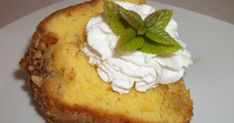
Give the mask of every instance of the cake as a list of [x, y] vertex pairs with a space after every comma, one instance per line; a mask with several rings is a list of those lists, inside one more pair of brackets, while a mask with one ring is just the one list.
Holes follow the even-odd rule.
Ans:
[[[89, 64], [88, 58], [81, 49], [86, 41], [86, 34], [85, 30], [88, 20], [92, 17], [99, 15], [103, 12], [103, 0], [93, 0], [91, 1], [72, 6], [58, 11], [45, 18], [38, 26], [32, 37], [31, 43], [25, 55], [20, 61], [20, 65], [28, 74], [26, 81], [26, 83], [33, 93], [32, 97], [37, 108], [41, 110], [45, 116], [46, 120], [50, 123], [104, 123], [108, 122], [119, 123], [131, 123], [135, 122], [146, 123], [150, 122], [155, 123], [185, 123], [189, 122], [192, 116], [193, 105], [190, 96], [190, 91], [186, 89], [184, 82], [182, 78], [176, 82], [169, 84], [160, 84], [156, 87], [147, 91], [148, 92], [141, 93], [132, 88], [128, 94], [120, 94], [112, 90], [110, 84], [104, 82], [99, 76], [96, 69], [97, 66]], [[146, 2], [142, 0], [127, 0], [125, 1], [141, 4]]]

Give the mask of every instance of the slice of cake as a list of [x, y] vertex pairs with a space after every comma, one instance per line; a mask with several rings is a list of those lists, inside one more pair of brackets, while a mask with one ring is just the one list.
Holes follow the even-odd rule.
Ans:
[[[21, 68], [27, 71], [28, 75], [26, 83], [31, 89], [33, 93], [33, 99], [38, 108], [44, 113], [48, 122], [55, 123], [91, 123], [96, 122], [100, 123], [107, 122], [121, 123], [136, 122], [144, 123], [148, 122], [157, 123], [188, 123], [192, 116], [192, 110], [193, 108], [189, 90], [186, 89], [182, 78], [175, 82], [166, 84], [162, 83], [155, 84], [143, 92], [139, 92], [140, 89], [129, 88], [126, 93], [120, 93], [119, 89], [113, 89], [113, 85], [105, 81], [104, 77], [101, 77], [98, 71], [99, 66], [96, 64], [90, 64], [90, 56], [83, 50], [87, 45], [87, 41], [86, 26], [90, 19], [103, 13], [104, 0], [95, 0], [83, 3], [60, 10], [52, 14], [46, 18], [38, 25], [37, 29], [32, 38], [32, 41], [27, 52], [20, 62]], [[126, 1], [138, 4], [142, 4], [146, 1], [140, 0], [126, 0]], [[134, 83], [131, 87], [138, 85]]]

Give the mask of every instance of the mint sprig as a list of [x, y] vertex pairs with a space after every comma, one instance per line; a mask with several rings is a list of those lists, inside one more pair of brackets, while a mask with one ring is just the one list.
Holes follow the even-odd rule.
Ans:
[[158, 27], [163, 29], [166, 28], [166, 27], [168, 24], [172, 16], [172, 12], [173, 14], [172, 10], [162, 9], [163, 10], [159, 10], [152, 13], [145, 18], [144, 23], [146, 27], [151, 28], [156, 28]]
[[118, 5], [119, 9], [119, 12], [121, 16], [130, 26], [136, 30], [137, 30], [137, 33], [140, 34], [145, 33], [144, 21], [142, 19], [140, 15], [135, 12], [131, 10], [127, 10], [122, 7]]
[[174, 40], [164, 29], [160, 28], [156, 28], [153, 30], [146, 31], [148, 32], [145, 34], [145, 38], [146, 37], [157, 43], [170, 46], [176, 45], [178, 44], [176, 40], [175, 42], [175, 38]]
[[145, 37], [145, 42], [143, 46], [140, 50], [141, 51], [147, 53], [149, 53], [161, 55], [165, 55], [170, 54], [179, 50], [180, 48], [181, 50], [181, 46], [178, 44], [169, 46], [157, 43], [150, 40], [146, 38]]
[[149, 15], [143, 20], [140, 15], [135, 12], [131, 10], [128, 10], [112, 2], [105, 2], [104, 5], [104, 17], [106, 21], [116, 35], [120, 36], [119, 40], [116, 46], [116, 48], [119, 52], [123, 53], [130, 50], [138, 50], [147, 53], [157, 54], [164, 55], [170, 54], [177, 51], [182, 48], [179, 43], [168, 34], [165, 30], [165, 29], [169, 22], [171, 18], [172, 14], [172, 10], [163, 9], [152, 13]]
[[132, 40], [136, 37], [136, 31], [134, 29], [130, 28], [126, 29], [120, 37], [118, 42], [117, 43], [116, 47], [119, 52], [125, 51], [128, 50], [126, 46], [127, 43]]
[[116, 5], [110, 2], [105, 1], [105, 5], [103, 9], [104, 9], [104, 18], [105, 20], [111, 28], [113, 32], [117, 35], [121, 35], [124, 32], [125, 28], [124, 24], [121, 21], [121, 19], [119, 15], [118, 16], [118, 12], [117, 8], [118, 9]]

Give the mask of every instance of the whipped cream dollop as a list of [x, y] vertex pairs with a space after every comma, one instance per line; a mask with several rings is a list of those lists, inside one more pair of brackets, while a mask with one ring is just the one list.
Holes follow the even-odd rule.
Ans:
[[[82, 50], [89, 58], [89, 63], [93, 65], [97, 65], [97, 69], [98, 73], [102, 80], [106, 82], [111, 83], [112, 89], [120, 93], [128, 93], [134, 86], [136, 90], [140, 92], [144, 92], [151, 88], [156, 87], [158, 83], [167, 84], [179, 80], [184, 74], [185, 70], [192, 62], [190, 52], [184, 49], [186, 45], [178, 39], [178, 35], [177, 30], [178, 26], [175, 20], [171, 19], [165, 30], [167, 32], [177, 41], [178, 41], [183, 48], [180, 50], [170, 55], [166, 56], [159, 56], [155, 54], [149, 54], [142, 52], [138, 51], [134, 51], [124, 54], [120, 54], [116, 52], [115, 47], [118, 41], [119, 37], [115, 35], [111, 29], [105, 21], [102, 15], [100, 15], [90, 19], [87, 25], [87, 42]], [[146, 5], [139, 5], [131, 3], [125, 2], [115, 2], [126, 9], [135, 11], [144, 19], [148, 15], [155, 11], [153, 7]]]

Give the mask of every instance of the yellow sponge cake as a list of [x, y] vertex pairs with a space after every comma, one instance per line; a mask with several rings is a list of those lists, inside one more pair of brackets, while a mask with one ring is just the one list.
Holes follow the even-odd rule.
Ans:
[[[88, 58], [81, 49], [86, 41], [86, 24], [91, 17], [99, 15], [103, 10], [103, 0], [91, 0], [93, 1], [83, 3], [60, 10], [52, 14], [43, 20], [38, 26], [36, 31], [33, 36], [32, 41], [27, 52], [20, 62], [21, 68], [27, 71], [28, 75], [27, 79], [27, 83], [32, 90], [35, 103], [40, 110], [45, 114], [46, 118], [49, 123], [105, 123], [109, 122], [118, 123], [133, 123], [137, 122], [142, 123], [186, 123], [192, 118], [192, 101], [190, 98], [190, 92], [185, 87], [183, 79], [171, 84], [160, 84], [156, 87], [144, 93], [137, 92], [134, 88], [127, 94], [120, 94], [112, 90], [110, 84], [104, 82], [99, 76], [95, 66], [88, 63]], [[141, 4], [146, 1], [141, 0], [127, 0], [125, 1]]]

